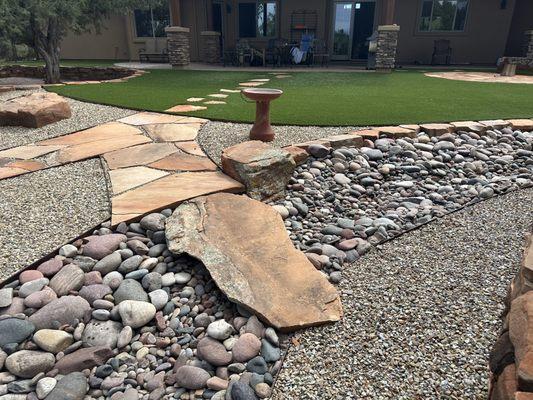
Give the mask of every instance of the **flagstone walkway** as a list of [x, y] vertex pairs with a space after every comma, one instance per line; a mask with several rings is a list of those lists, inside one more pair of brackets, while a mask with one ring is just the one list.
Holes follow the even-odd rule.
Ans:
[[449, 71], [445, 72], [437, 72], [425, 73], [426, 76], [451, 80], [455, 80], [477, 82], [503, 83], [522, 84], [533, 84], [533, 76], [521, 75], [516, 75], [511, 77], [503, 76], [497, 73], [481, 72], [457, 71]]
[[221, 172], [217, 167], [204, 153], [196, 141], [196, 137], [201, 127], [208, 121], [200, 118], [145, 112], [141, 112], [91, 128], [27, 145], [19, 146], [0, 151], [0, 180], [101, 156], [111, 183], [109, 196], [111, 203], [112, 225], [133, 220], [146, 213], [174, 206], [185, 200], [198, 196], [222, 191], [235, 193], [243, 190], [242, 185]]

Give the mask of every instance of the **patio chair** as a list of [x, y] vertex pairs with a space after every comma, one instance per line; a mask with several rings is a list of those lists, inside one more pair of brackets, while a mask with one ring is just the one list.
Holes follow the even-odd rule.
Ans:
[[440, 58], [440, 59], [444, 58], [444, 65], [450, 65], [451, 59], [452, 49], [450, 45], [450, 40], [444, 39], [438, 39], [440, 40], [435, 40], [434, 45], [434, 49], [433, 51], [431, 65], [442, 65], [442, 63], [435, 62]]
[[312, 46], [311, 50], [312, 58], [312, 65], [318, 65], [319, 61], [321, 66], [328, 66], [329, 62], [329, 58], [330, 56], [327, 50], [327, 47], [325, 41], [321, 39], [315, 39]]

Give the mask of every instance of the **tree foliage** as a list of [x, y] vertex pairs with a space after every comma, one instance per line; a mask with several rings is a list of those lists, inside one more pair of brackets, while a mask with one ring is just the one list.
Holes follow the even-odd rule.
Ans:
[[147, 1], [135, 0], [0, 0], [0, 37], [4, 37], [11, 41], [15, 40], [26, 44], [34, 48], [38, 55], [44, 59], [46, 67], [46, 82], [55, 83], [60, 80], [59, 69], [60, 45], [67, 32], [81, 33], [90, 30], [100, 32], [106, 20], [114, 13], [124, 14], [134, 8], [144, 8], [159, 4], [165, 0], [151, 0]]

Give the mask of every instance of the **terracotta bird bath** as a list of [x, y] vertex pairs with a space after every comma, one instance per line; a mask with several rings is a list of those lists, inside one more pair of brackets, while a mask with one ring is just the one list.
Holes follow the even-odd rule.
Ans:
[[249, 136], [251, 140], [260, 140], [264, 142], [269, 142], [274, 140], [275, 135], [270, 123], [270, 102], [283, 94], [283, 90], [262, 88], [248, 88], [242, 90], [242, 94], [247, 97], [247, 98], [256, 102], [256, 119]]

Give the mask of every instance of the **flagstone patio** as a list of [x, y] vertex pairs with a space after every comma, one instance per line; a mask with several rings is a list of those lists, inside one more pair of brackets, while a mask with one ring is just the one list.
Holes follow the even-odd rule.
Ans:
[[217, 166], [206, 156], [196, 141], [196, 137], [200, 128], [208, 121], [200, 118], [145, 112], [141, 112], [136, 114], [84, 130], [22, 146], [0, 151], [0, 179], [5, 179], [52, 167], [59, 166], [92, 158], [101, 157], [110, 181], [109, 195], [112, 206], [112, 225], [138, 218], [145, 213], [175, 206], [181, 202], [197, 196], [224, 191], [234, 193], [243, 191], [243, 185], [219, 171]]

